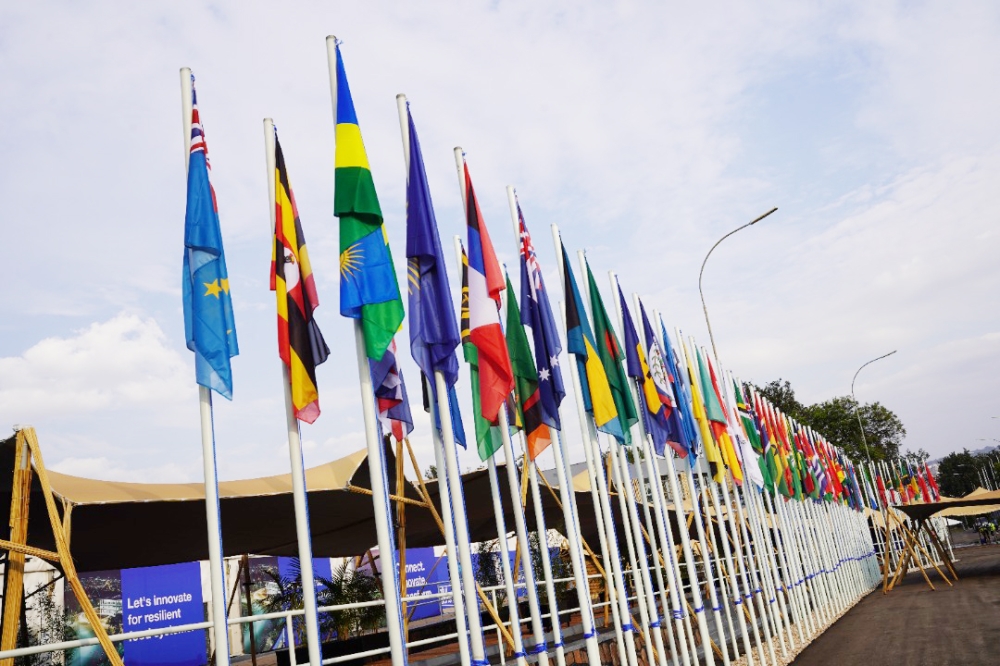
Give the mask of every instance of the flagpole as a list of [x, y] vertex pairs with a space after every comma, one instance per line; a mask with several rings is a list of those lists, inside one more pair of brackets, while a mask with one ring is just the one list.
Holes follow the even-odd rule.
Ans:
[[[577, 367], [570, 373], [574, 389], [574, 396], [590, 483], [591, 497], [596, 519], [604, 564], [609, 603], [611, 607], [620, 664], [636, 665], [635, 639], [621, 572], [615, 526], [611, 515], [606, 482], [602, 465], [596, 429], [592, 419], [588, 418], [583, 398], [579, 364], [571, 364]], [[565, 286], [565, 262], [558, 228], [554, 223], [551, 227], [554, 241], [558, 270]], [[562, 309], [564, 330], [566, 330], [565, 309]], [[573, 298], [573, 294], [563, 294], [567, 300]], [[612, 543], [614, 547], [614, 556], [612, 556]]]
[[[725, 666], [729, 666], [728, 645], [721, 615], [722, 608], [718, 600], [711, 556], [708, 552], [706, 534], [699, 505], [703, 502], [701, 495], [697, 490], [694, 471], [692, 466], [688, 464], [687, 473], [688, 488], [691, 498], [694, 521], [699, 543], [703, 552], [703, 565], [714, 619], [719, 638], [719, 646], [722, 653]], [[685, 359], [686, 367], [692, 367], [690, 359], [691, 355], [679, 331], [675, 331], [679, 342], [679, 352]], [[703, 473], [700, 469], [698, 473], [700, 484], [713, 483], [710, 471], [706, 474], [707, 480], [703, 482], [700, 478]], [[699, 382], [699, 378], [692, 375], [691, 382]]]
[[[704, 600], [701, 592], [697, 567], [694, 559], [689, 530], [686, 519], [681, 488], [677, 480], [677, 473], [672, 456], [665, 456], [668, 467], [668, 481], [675, 508], [686, 566], [691, 587], [695, 613], [707, 666], [714, 666], [715, 662], [711, 646], [711, 640], [704, 605]], [[693, 494], [691, 498], [692, 510], [692, 520], [696, 520], [698, 510], [695, 498]], [[690, 476], [692, 464], [693, 453], [685, 457], [685, 465]], [[665, 332], [660, 314], [654, 310], [654, 317], [661, 323], [661, 331]], [[672, 343], [665, 336], [663, 342], [664, 346]], [[678, 348], [678, 354], [684, 351]], [[707, 584], [711, 585], [711, 578]]]
[[[582, 547], [582, 540], [574, 491], [568, 476], [564, 458], [561, 433], [554, 428], [549, 427], [549, 432], [552, 439], [550, 446], [553, 454], [571, 560], [572, 568], [587, 651], [589, 666], [600, 666], [600, 654], [597, 640], [593, 610]], [[516, 198], [513, 186], [507, 186], [508, 201], [511, 213], [518, 253], [520, 253], [520, 228]], [[533, 460], [530, 468], [533, 498], [537, 508], [541, 500], [537, 495], [537, 476]], [[553, 622], [554, 628], [558, 624]]]
[[[456, 620], [461, 666], [470, 666], [469, 634], [467, 628], [466, 604], [462, 595], [463, 585], [459, 567], [459, 559], [455, 536], [455, 523], [449, 487], [443, 440], [440, 430], [432, 423], [432, 435], [436, 469], [438, 470], [437, 480], [441, 505], [441, 514], [446, 545], [449, 576], [452, 592], [452, 601]], [[407, 98], [402, 94], [398, 94], [396, 98], [403, 148], [405, 178], [409, 178], [410, 155]], [[431, 403], [431, 414], [441, 407], [436, 402], [433, 387], [429, 378], [422, 377], [425, 391]]]
[[[210, 608], [213, 630], [215, 662], [216, 666], [228, 666], [230, 662], [225, 583], [217, 467], [212, 398], [210, 389], [199, 384], [199, 406], [208, 544], [210, 578], [212, 597]], [[186, 173], [190, 163], [193, 100], [192, 77], [190, 68], [184, 67], [180, 71], [185, 169]]]
[[[298, 420], [295, 415], [291, 394], [291, 387], [288, 367], [281, 362], [286, 419], [286, 428], [289, 450], [297, 547], [299, 555], [304, 615], [309, 663], [313, 666], [318, 666], [322, 663], [316, 606], [311, 540], [303, 458]], [[263, 122], [264, 128], [271, 229], [273, 234], [276, 221], [275, 160], [275, 131], [273, 121], [266, 117]], [[294, 650], [294, 632], [288, 629], [290, 650]]]

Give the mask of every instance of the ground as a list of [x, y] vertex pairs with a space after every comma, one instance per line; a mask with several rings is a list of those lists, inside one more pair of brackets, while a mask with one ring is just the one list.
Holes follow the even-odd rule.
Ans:
[[873, 666], [884, 664], [952, 666], [973, 666], [1000, 663], [1000, 544], [955, 549], [958, 580], [951, 588], [931, 569], [932, 581], [937, 589], [932, 592], [919, 573], [911, 572], [902, 583], [886, 595], [879, 589], [865, 598], [804, 650], [793, 663], [794, 666], [842, 666], [846, 664], [865, 664]]

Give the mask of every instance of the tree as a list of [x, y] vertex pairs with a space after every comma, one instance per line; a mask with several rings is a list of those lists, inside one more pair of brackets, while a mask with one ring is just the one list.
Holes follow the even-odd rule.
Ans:
[[978, 470], [977, 457], [970, 453], [967, 448], [960, 452], [953, 452], [944, 457], [940, 462], [936, 478], [942, 495], [953, 497], [961, 497], [972, 491], [981, 484]]
[[[891, 411], [877, 402], [860, 405], [850, 396], [842, 396], [807, 406], [797, 400], [790, 382], [779, 378], [754, 389], [788, 416], [803, 425], [808, 426], [842, 449], [854, 460], [866, 460], [869, 454], [873, 460], [899, 457], [899, 449], [906, 431], [900, 419]], [[861, 436], [858, 421], [859, 414], [864, 427], [864, 441]]]

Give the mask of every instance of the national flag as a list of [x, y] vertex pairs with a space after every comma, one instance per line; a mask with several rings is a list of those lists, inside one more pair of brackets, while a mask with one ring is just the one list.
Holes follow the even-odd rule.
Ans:
[[312, 315], [319, 302], [305, 241], [282, 150], [275, 131], [275, 197], [276, 204], [275, 231], [271, 270], [270, 289], [276, 292], [278, 320], [278, 338], [279, 354], [288, 369], [291, 391], [291, 400], [296, 418], [312, 424], [320, 414], [315, 368], [327, 359], [330, 352]]
[[695, 398], [700, 401], [703, 408], [703, 417], [705, 424], [703, 428], [703, 439], [707, 438], [711, 440], [717, 460], [712, 476], [716, 481], [721, 483], [724, 478], [724, 468], [729, 466], [733, 463], [723, 445], [723, 437], [728, 438], [726, 431], [728, 425], [717, 394], [714, 389], [707, 365], [699, 349], [694, 347], [693, 352], [697, 364], [700, 395]]
[[468, 239], [467, 252], [468, 258], [469, 342], [476, 347], [479, 373], [479, 394], [481, 414], [489, 423], [496, 423], [500, 409], [514, 388], [514, 378], [506, 343], [499, 317], [501, 293], [505, 287], [503, 274], [496, 256], [476, 198], [467, 163], [464, 167], [464, 185]]
[[[670, 338], [661, 317], [660, 322], [661, 337], [668, 375], [675, 400], [676, 408], [671, 414], [672, 421], [676, 416], [679, 426], [676, 431], [678, 435], [678, 446], [671, 445], [682, 458], [688, 455], [696, 456], [698, 452], [698, 435], [697, 426], [692, 411], [692, 403], [689, 378], [686, 367], [682, 367], [678, 360]], [[651, 332], [647, 332], [647, 339]]]
[[506, 334], [511, 363], [515, 377], [516, 411], [525, 434], [529, 458], [533, 460], [551, 444], [551, 438], [548, 425], [544, 421], [541, 399], [539, 375], [535, 367], [527, 335], [523, 325], [515, 293], [508, 277], [507, 282], [507, 303]]
[[540, 266], [519, 203], [517, 203], [519, 226], [521, 282], [520, 300], [522, 324], [531, 328], [536, 368], [538, 373], [540, 402], [544, 421], [553, 428], [560, 429], [559, 407], [565, 395], [565, 389], [559, 359], [562, 348]]
[[765, 457], [760, 435], [752, 406], [745, 399], [739, 384], [733, 379], [733, 395], [745, 438], [746, 447], [750, 447], [748, 452], [744, 447], [743, 460], [746, 465], [746, 471], [759, 487], [769, 488], [773, 486], [773, 480]]
[[691, 400], [694, 418], [697, 423], [702, 444], [706, 458], [709, 464], [710, 474], [715, 481], [720, 482], [724, 479], [724, 462], [710, 427], [703, 396], [708, 378], [707, 373], [703, 375], [695, 370], [694, 364], [701, 361], [692, 360], [692, 356], [685, 343], [681, 341], [687, 361], [692, 395]]
[[[409, 134], [409, 160], [406, 197], [407, 243], [406, 248], [410, 343], [411, 354], [422, 372], [424, 394], [429, 383], [437, 404], [443, 399], [436, 396], [434, 372], [441, 372], [448, 388], [447, 398], [456, 441], [465, 447], [465, 437], [455, 389], [459, 369], [456, 350], [461, 343], [461, 337], [452, 302], [447, 270], [422, 157], [422, 153], [413, 118], [407, 106]], [[433, 415], [436, 426], [440, 430], [439, 415], [435, 409]], [[430, 401], [427, 395], [426, 405], [429, 410]]]
[[[657, 454], [661, 456], [665, 454], [665, 446], [669, 439], [667, 410], [672, 405], [668, 398], [666, 404], [663, 400], [664, 394], [660, 392], [654, 380], [650, 365], [635, 328], [627, 302], [619, 284], [618, 291], [623, 322], [623, 336], [625, 351], [627, 374], [634, 379], [638, 387], [639, 409], [643, 416], [643, 422]], [[659, 368], [662, 374], [663, 369], [661, 357]]]
[[[705, 357], [709, 375], [711, 391], [706, 387], [706, 393], [710, 398], [710, 403], [713, 398], [715, 403], [721, 409], [722, 422], [716, 421], [709, 411], [713, 432], [717, 435], [720, 451], [736, 483], [741, 484], [743, 480], [743, 470], [737, 450], [738, 446], [733, 441], [732, 423], [725, 398], [711, 359], [706, 352]], [[733, 414], [733, 419], [737, 416]]]
[[467, 254], [463, 246], [462, 253], [462, 284], [460, 318], [464, 358], [470, 367], [475, 437], [478, 452], [482, 461], [488, 460], [503, 445], [495, 427], [499, 424], [496, 416], [492, 421], [483, 416], [480, 387], [479, 353], [471, 338], [470, 315], [469, 263]]
[[747, 395], [751, 398], [752, 404], [750, 414], [755, 424], [758, 433], [762, 455], [761, 459], [762, 471], [765, 481], [769, 480], [766, 487], [772, 494], [777, 491], [776, 485], [779, 479], [779, 468], [775, 444], [772, 440], [759, 396], [748, 386], [744, 386]]
[[940, 501], [940, 491], [938, 485], [934, 476], [931, 470], [928, 465], [924, 462], [924, 466], [926, 473], [928, 482], [933, 493], [933, 501]]
[[639, 307], [647, 353], [650, 375], [665, 417], [666, 425], [665, 432], [666, 442], [681, 458], [689, 455], [684, 433], [683, 414], [678, 399], [679, 393], [674, 390], [674, 377], [677, 371], [670, 357], [671, 353], [669, 349], [664, 353], [664, 344], [657, 338], [641, 300]]
[[367, 357], [379, 361], [402, 324], [404, 314], [400, 293], [383, 220], [345, 71], [339, 45], [336, 49], [337, 89], [334, 214], [339, 218], [340, 252], [340, 311], [343, 316], [361, 320]]
[[625, 358], [591, 271], [587, 264], [587, 274], [597, 350], [605, 370], [618, 415], [623, 436], [617, 440], [624, 445], [631, 445], [631, 427], [639, 419], [630, 393], [622, 362]]
[[195, 352], [196, 382], [232, 400], [231, 358], [239, 353], [232, 305], [216, 199], [210, 180], [210, 164], [192, 75], [192, 111], [185, 222], [182, 286], [186, 342], [188, 349]]
[[620, 440], [623, 436], [617, 410], [605, 370], [597, 351], [590, 325], [586, 316], [582, 300], [565, 246], [559, 243], [564, 267], [564, 290], [566, 314], [567, 342], [567, 351], [575, 356], [578, 366], [583, 401], [585, 409], [594, 419], [597, 429], [611, 435]]
[[401, 371], [398, 367], [396, 359], [396, 345], [394, 339], [379, 362], [368, 359], [374, 388], [374, 392], [379, 421], [384, 435], [391, 435], [397, 442], [403, 440], [413, 429], [413, 420], [410, 412], [406, 388]]

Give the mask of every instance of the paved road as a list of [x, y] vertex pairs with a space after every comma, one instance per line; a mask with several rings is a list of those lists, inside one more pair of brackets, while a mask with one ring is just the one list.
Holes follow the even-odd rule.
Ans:
[[903, 582], [887, 595], [881, 594], [881, 588], [861, 601], [800, 654], [794, 662], [793, 666], [841, 666], [857, 664], [876, 666], [891, 664], [899, 666], [940, 665], [971, 666], [1000, 664], [1000, 545], [967, 547], [956, 551], [959, 581], [949, 588], [932, 569], [930, 573], [937, 590], [930, 591], [919, 572], [910, 573]]

